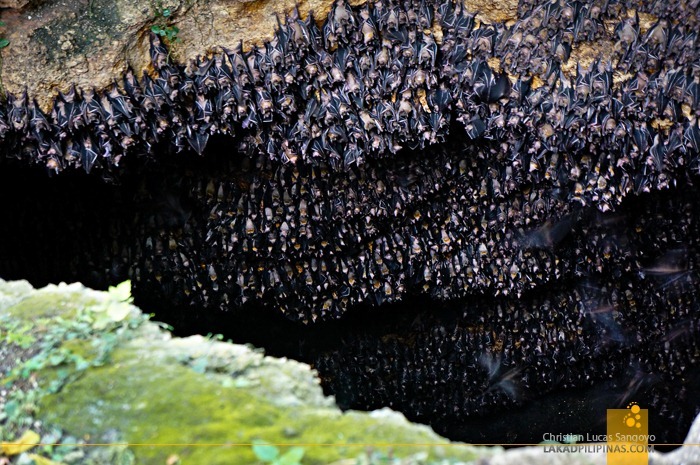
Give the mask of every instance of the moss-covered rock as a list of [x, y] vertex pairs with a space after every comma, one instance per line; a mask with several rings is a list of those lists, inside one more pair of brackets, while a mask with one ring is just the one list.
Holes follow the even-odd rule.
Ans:
[[[89, 443], [157, 444], [130, 447], [137, 462], [162, 464], [176, 455], [184, 463], [230, 464], [255, 462], [256, 458], [250, 445], [254, 441], [305, 445], [304, 463], [327, 463], [362, 454], [366, 444], [407, 444], [403, 446], [385, 446], [398, 458], [425, 451], [432, 459], [450, 458], [464, 461], [493, 453], [467, 446], [454, 447], [427, 427], [410, 424], [402, 415], [391, 412], [375, 413], [341, 412], [330, 398], [323, 395], [318, 378], [308, 365], [288, 360], [271, 358], [252, 348], [201, 337], [174, 338], [157, 324], [147, 320], [116, 291], [101, 293], [75, 285], [50, 286], [36, 291], [24, 283], [0, 282], [0, 321], [4, 328], [30, 323], [38, 341], [31, 359], [18, 361], [3, 377], [4, 384], [22, 379], [29, 362], [30, 377], [37, 380], [36, 390], [40, 393], [35, 418], [45, 424], [58, 426], [67, 434]], [[3, 330], [6, 343], [10, 332]], [[47, 353], [37, 347], [48, 347]]]

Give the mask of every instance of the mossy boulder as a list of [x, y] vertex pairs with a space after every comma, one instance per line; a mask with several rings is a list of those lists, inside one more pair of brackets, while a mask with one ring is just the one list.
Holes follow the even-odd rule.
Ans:
[[[21, 355], [3, 374], [3, 384], [21, 383], [23, 379], [37, 380], [31, 388], [40, 393], [34, 418], [43, 425], [58, 426], [62, 432], [87, 443], [156, 444], [152, 446], [133, 446], [129, 448], [136, 463], [163, 464], [175, 457], [184, 463], [230, 464], [256, 462], [251, 445], [256, 439], [272, 443], [301, 444], [305, 449], [304, 464], [329, 463], [345, 458], [363, 455], [366, 444], [407, 444], [380, 448], [398, 458], [422, 453], [435, 460], [447, 458], [464, 461], [492, 455], [493, 451], [463, 445], [456, 447], [425, 426], [410, 424], [402, 415], [388, 411], [372, 412], [341, 412], [330, 397], [324, 396], [314, 371], [307, 365], [289, 360], [266, 357], [259, 350], [199, 336], [180, 339], [172, 337], [162, 326], [148, 320], [116, 290], [109, 293], [93, 291], [78, 285], [49, 286], [35, 291], [26, 283], [0, 281], [0, 320], [2, 340], [7, 348], [15, 344], [9, 340], [20, 327], [37, 339], [32, 350]], [[41, 346], [51, 348], [45, 355]]]

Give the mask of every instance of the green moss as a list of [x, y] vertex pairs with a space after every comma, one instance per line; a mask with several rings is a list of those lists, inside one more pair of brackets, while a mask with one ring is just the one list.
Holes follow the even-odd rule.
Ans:
[[51, 318], [60, 317], [66, 319], [74, 318], [80, 309], [97, 304], [99, 300], [87, 293], [78, 292], [77, 288], [71, 289], [67, 287], [62, 290], [56, 287], [49, 287], [37, 292], [4, 310], [4, 313], [16, 319], [28, 321], [34, 321], [41, 318]]
[[[31, 334], [42, 333], [38, 343], [42, 350], [20, 368], [31, 373], [38, 382], [36, 418], [88, 443], [130, 443], [137, 463], [162, 465], [173, 455], [179, 456], [182, 463], [231, 464], [258, 463], [249, 444], [258, 439], [279, 444], [300, 444], [305, 448], [304, 465], [323, 464], [356, 457], [364, 453], [367, 444], [388, 443], [417, 444], [444, 444], [448, 443], [425, 427], [411, 424], [395, 416], [377, 418], [369, 414], [357, 412], [341, 413], [330, 399], [323, 396], [317, 380], [306, 365], [265, 357], [255, 350], [199, 337], [174, 339], [125, 303], [121, 292], [100, 293], [77, 286], [52, 286], [6, 302], [5, 309], [0, 308], [0, 317], [20, 328], [32, 324]], [[467, 460], [489, 453], [469, 447], [410, 446], [376, 448], [399, 458], [425, 451], [434, 459], [443, 458], [447, 452], [452, 459]], [[0, 281], [0, 297], [9, 296], [3, 289], [4, 283]], [[137, 444], [162, 444], [156, 447]], [[314, 447], [310, 444], [333, 444]]]
[[[237, 388], [222, 381], [228, 377], [212, 373], [199, 374], [182, 364], [161, 365], [161, 355], [126, 347], [115, 351], [110, 365], [91, 369], [84, 376], [65, 387], [60, 393], [46, 397], [40, 406], [44, 421], [60, 424], [72, 434], [94, 441], [110, 431], [119, 431], [124, 442], [165, 444], [182, 443], [215, 444], [247, 444], [258, 438], [275, 443], [311, 444], [316, 443], [376, 443], [380, 442], [435, 443], [436, 436], [426, 431], [388, 425], [365, 414], [341, 414], [338, 410], [303, 407], [283, 408], [258, 395], [254, 388]], [[134, 447], [137, 463], [162, 464], [174, 453], [187, 463], [232, 464], [248, 464], [256, 462], [249, 446], [221, 446], [209, 447], [179, 446], [147, 447]], [[358, 455], [364, 450], [361, 446], [342, 447], [308, 447], [304, 464], [320, 464]], [[397, 456], [418, 452], [417, 447], [401, 447], [394, 451]], [[471, 455], [466, 449], [459, 456]]]
[[95, 340], [73, 339], [62, 343], [62, 347], [71, 353], [84, 359], [91, 362], [99, 355], [99, 348], [98, 348]]
[[25, 281], [18, 281], [6, 282], [0, 279], [0, 317], [4, 310], [4, 309], [20, 301], [34, 291], [30, 284]]
[[[210, 376], [202, 376], [181, 365], [160, 366], [144, 359], [134, 364], [135, 357], [144, 355], [127, 350], [119, 350], [114, 355], [112, 365], [94, 369], [56, 395], [45, 398], [40, 407], [47, 421], [59, 423], [74, 435], [95, 437], [110, 430], [120, 431], [123, 440], [132, 443], [212, 443], [245, 442], [256, 436], [269, 437], [270, 430], [285, 414], [252, 394], [243, 390], [223, 387], [221, 383]], [[195, 463], [249, 463], [255, 460], [249, 448], [192, 447], [138, 447], [134, 450], [139, 463], [164, 463], [172, 453]]]

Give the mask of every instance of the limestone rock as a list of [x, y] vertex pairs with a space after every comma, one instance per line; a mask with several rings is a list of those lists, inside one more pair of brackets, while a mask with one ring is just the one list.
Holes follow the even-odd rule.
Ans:
[[23, 8], [29, 4], [29, 0], [0, 0], [0, 8], [4, 8], [19, 9]]
[[[0, 0], [0, 8], [9, 8], [2, 16], [5, 23], [4, 36], [10, 40], [10, 45], [3, 54], [2, 81], [7, 91], [19, 93], [26, 89], [30, 95], [36, 97], [42, 108], [47, 108], [56, 91], [65, 91], [73, 84], [84, 89], [103, 88], [122, 76], [129, 65], [138, 73], [149, 66], [149, 51], [148, 34], [150, 27], [161, 22], [151, 0], [80, 0], [72, 2], [13, 0]], [[245, 46], [261, 43], [270, 38], [277, 23], [276, 15], [282, 16], [297, 6], [303, 18], [312, 12], [318, 21], [324, 19], [332, 5], [332, 0], [166, 0], [162, 5], [172, 11], [171, 23], [179, 28], [178, 40], [172, 51], [173, 58], [183, 63], [223, 46], [232, 46], [242, 40]], [[471, 0], [465, 3], [470, 10], [480, 12], [479, 19], [489, 22], [510, 20], [516, 18], [517, 0], [497, 1]], [[365, 3], [361, 0], [350, 4]]]

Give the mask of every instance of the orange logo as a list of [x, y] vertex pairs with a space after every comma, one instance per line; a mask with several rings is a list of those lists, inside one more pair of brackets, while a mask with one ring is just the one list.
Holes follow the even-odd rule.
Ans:
[[640, 408], [638, 404], [633, 402], [624, 409], [607, 409], [607, 465], [647, 465], [649, 448], [648, 417], [648, 410]]

